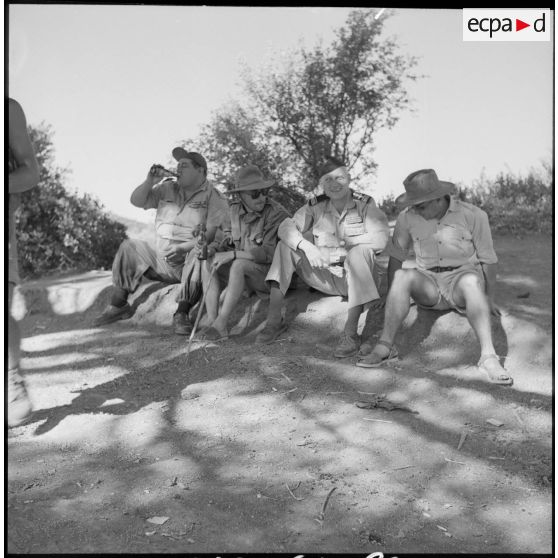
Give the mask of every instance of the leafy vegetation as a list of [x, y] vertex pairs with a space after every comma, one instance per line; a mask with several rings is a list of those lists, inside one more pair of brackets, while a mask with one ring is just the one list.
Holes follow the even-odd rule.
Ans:
[[16, 214], [16, 225], [21, 276], [25, 278], [37, 277], [54, 271], [85, 270], [101, 268], [109, 268], [120, 243], [126, 238], [126, 227], [109, 216], [100, 202], [88, 194], [81, 195], [67, 191], [64, 185], [69, 170], [56, 166], [54, 159], [53, 133], [50, 126], [43, 124], [37, 127], [29, 126], [29, 133], [40, 168], [40, 178], [38, 186], [20, 195], [20, 206]]
[[[483, 174], [469, 186], [457, 183], [457, 197], [462, 200], [473, 204], [486, 211], [493, 232], [507, 233], [518, 235], [531, 232], [552, 234], [553, 228], [553, 172], [551, 163], [543, 161], [538, 169], [532, 169], [524, 176], [510, 172], [500, 173], [494, 178], [490, 178]], [[388, 195], [378, 204], [390, 221], [395, 219], [399, 213], [400, 209], [395, 202], [396, 196]]]

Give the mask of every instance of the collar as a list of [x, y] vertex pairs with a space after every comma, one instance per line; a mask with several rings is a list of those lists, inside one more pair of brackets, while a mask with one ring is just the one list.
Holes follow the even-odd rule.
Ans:
[[191, 199], [197, 193], [206, 191], [210, 186], [210, 184], [206, 178], [202, 184], [194, 191], [188, 190], [176, 183], [179, 190], [186, 200]]

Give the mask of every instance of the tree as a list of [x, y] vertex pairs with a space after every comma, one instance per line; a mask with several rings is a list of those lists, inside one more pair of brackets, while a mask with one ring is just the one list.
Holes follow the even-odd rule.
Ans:
[[375, 133], [382, 127], [390, 128], [397, 122], [399, 113], [409, 104], [405, 81], [417, 79], [410, 71], [416, 63], [416, 59], [398, 54], [395, 40], [379, 38], [386, 15], [377, 20], [372, 9], [359, 9], [351, 11], [345, 24], [337, 31], [336, 38], [330, 46], [319, 45], [309, 50], [301, 48], [288, 59], [284, 69], [266, 67], [258, 73], [246, 69], [244, 77], [248, 94], [253, 103], [252, 119], [267, 125], [266, 135], [284, 140], [301, 163], [302, 171], [299, 181], [307, 191], [313, 188], [319, 176], [319, 168], [326, 155], [333, 155], [346, 161], [356, 183], [361, 176], [374, 171], [376, 164], [373, 158]]
[[99, 201], [87, 194], [80, 195], [66, 191], [64, 183], [70, 170], [56, 165], [54, 158], [53, 132], [50, 126], [43, 123], [39, 127], [29, 126], [29, 133], [40, 168], [40, 178], [38, 186], [20, 195], [20, 206], [16, 214], [16, 224], [20, 270], [23, 277], [35, 277], [51, 271], [86, 270], [110, 266], [120, 243], [127, 237], [125, 226], [110, 218]]

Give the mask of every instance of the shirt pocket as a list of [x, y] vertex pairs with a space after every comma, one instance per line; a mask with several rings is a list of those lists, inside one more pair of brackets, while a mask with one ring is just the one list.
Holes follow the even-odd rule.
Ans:
[[472, 242], [472, 235], [470, 231], [462, 226], [457, 224], [447, 224], [439, 231], [439, 235], [445, 244], [453, 251], [460, 255], [469, 256], [474, 250]]
[[321, 219], [315, 223], [313, 227], [313, 233], [316, 246], [329, 247], [337, 247], [339, 244], [335, 224], [326, 219]]
[[413, 243], [413, 248], [416, 256], [425, 257], [436, 257], [438, 252], [437, 241], [433, 235], [424, 232], [422, 233], [415, 233], [412, 235]]

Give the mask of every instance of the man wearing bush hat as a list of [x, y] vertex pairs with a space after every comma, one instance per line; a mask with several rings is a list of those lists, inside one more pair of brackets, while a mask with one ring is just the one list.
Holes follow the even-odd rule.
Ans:
[[[269, 287], [265, 280], [277, 242], [277, 232], [279, 224], [290, 215], [283, 206], [266, 195], [268, 189], [275, 184], [275, 180], [266, 180], [257, 165], [248, 165], [238, 170], [235, 179], [235, 188], [228, 191], [236, 195], [230, 206], [230, 211], [222, 225], [227, 242], [222, 243], [223, 251], [218, 251], [212, 260], [207, 260], [212, 269], [204, 268], [204, 289], [207, 289], [206, 298], [206, 308], [210, 325], [204, 332], [205, 339], [215, 340], [228, 337], [228, 320], [245, 288], [257, 293], [269, 293]], [[223, 284], [228, 281], [222, 308], [219, 311], [219, 299]], [[210, 274], [214, 275], [210, 281]]]
[[176, 147], [171, 153], [177, 162], [177, 177], [159, 165], [153, 165], [144, 181], [131, 193], [131, 202], [134, 206], [146, 209], [155, 209], [156, 247], [151, 247], [145, 240], [127, 239], [120, 246], [113, 262], [113, 290], [109, 306], [95, 321], [96, 326], [104, 325], [119, 320], [129, 318], [133, 315], [133, 309], [127, 301], [129, 294], [136, 291], [144, 277], [172, 284], [182, 283], [177, 299], [178, 306], [173, 318], [174, 332], [181, 335], [190, 335], [193, 326], [188, 313], [201, 294], [201, 271], [199, 277], [199, 286], [193, 287], [191, 283], [197, 280], [192, 275], [199, 245], [196, 235], [205, 228], [208, 244], [208, 255], [213, 255], [216, 248], [214, 240], [215, 231], [228, 210], [227, 200], [207, 181], [207, 162], [201, 154]]
[[[409, 311], [411, 297], [421, 307], [436, 310], [454, 309], [466, 315], [480, 342], [482, 353], [477, 367], [488, 376], [490, 382], [509, 386], [514, 382], [501, 365], [493, 345], [491, 330], [491, 314], [500, 315], [493, 301], [497, 258], [493, 248], [492, 238], [487, 214], [476, 206], [453, 198], [454, 184], [439, 180], [434, 169], [423, 169], [410, 174], [404, 181], [405, 192], [395, 200], [403, 209], [397, 219], [393, 235], [388, 247], [390, 258], [388, 266], [388, 281], [390, 286], [385, 307], [384, 327], [379, 340], [370, 353], [356, 363], [362, 367], [376, 367], [397, 357], [397, 350], [394, 345], [395, 336]], [[416, 256], [416, 269], [401, 267], [412, 245]]]
[[266, 279], [271, 284], [270, 303], [266, 325], [256, 340], [261, 343], [271, 343], [287, 326], [281, 319], [283, 300], [294, 272], [308, 285], [325, 294], [347, 297], [348, 305], [347, 317], [342, 338], [334, 352], [334, 356], [341, 358], [356, 354], [360, 347], [360, 339], [357, 332], [360, 315], [372, 301], [379, 299], [376, 257], [385, 247], [389, 237], [388, 220], [371, 197], [351, 190], [349, 173], [343, 161], [330, 156], [321, 168], [319, 184], [323, 189], [323, 194], [313, 198], [295, 213], [294, 217], [284, 220], [278, 229], [279, 240], [270, 269]]

